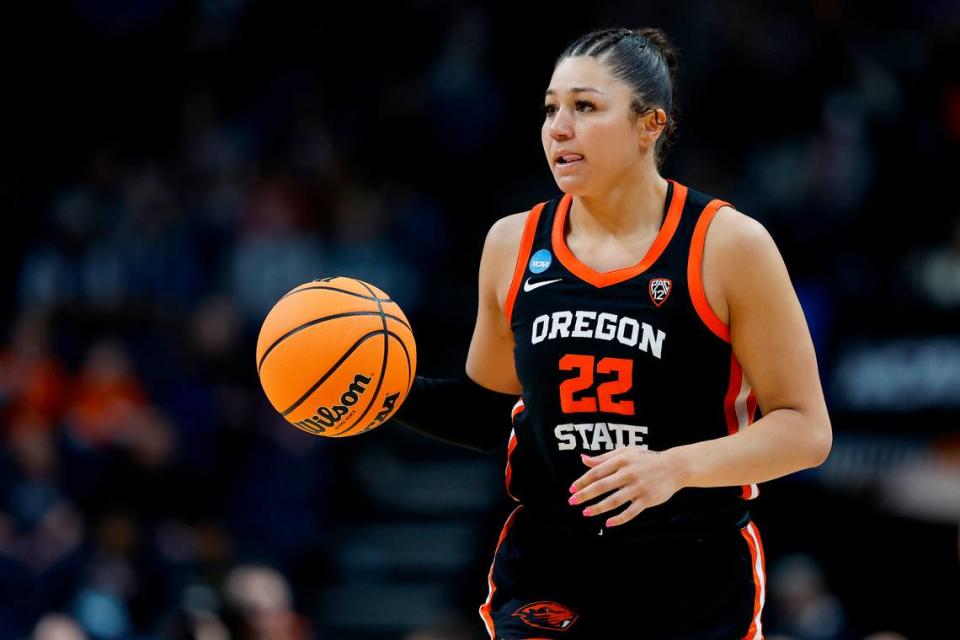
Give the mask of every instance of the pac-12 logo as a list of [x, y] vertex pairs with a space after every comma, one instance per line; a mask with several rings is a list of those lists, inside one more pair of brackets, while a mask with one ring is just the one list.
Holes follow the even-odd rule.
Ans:
[[650, 297], [654, 304], [659, 307], [666, 301], [672, 289], [672, 280], [664, 278], [654, 278], [649, 281], [648, 289]]
[[529, 262], [529, 268], [532, 273], [538, 274], [542, 273], [548, 269], [552, 262], [552, 257], [551, 252], [545, 249], [541, 249], [534, 253]]

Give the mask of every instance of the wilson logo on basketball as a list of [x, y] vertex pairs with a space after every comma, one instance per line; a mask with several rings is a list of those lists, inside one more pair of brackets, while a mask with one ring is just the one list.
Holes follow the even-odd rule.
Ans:
[[542, 601], [525, 605], [511, 615], [518, 617], [527, 625], [540, 629], [566, 631], [577, 621], [578, 615], [566, 607], [555, 602]]
[[356, 404], [365, 391], [367, 385], [371, 382], [371, 378], [358, 373], [347, 390], [340, 396], [339, 403], [331, 407], [319, 406], [314, 416], [295, 423], [295, 425], [305, 430], [316, 433], [322, 433], [342, 420], [343, 416], [347, 414], [352, 406]]
[[654, 304], [659, 307], [666, 301], [672, 289], [672, 280], [664, 278], [654, 278], [649, 281], [649, 294]]

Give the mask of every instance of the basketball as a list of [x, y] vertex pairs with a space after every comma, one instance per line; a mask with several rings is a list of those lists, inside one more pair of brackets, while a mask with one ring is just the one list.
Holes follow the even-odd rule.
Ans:
[[349, 277], [331, 277], [302, 284], [285, 294], [274, 306], [265, 318], [258, 337], [256, 359], [260, 382], [270, 403], [291, 424], [311, 434], [332, 437], [354, 436], [375, 428], [387, 420], [403, 402], [412, 384], [416, 368], [416, 346], [410, 325], [400, 306], [374, 285]]

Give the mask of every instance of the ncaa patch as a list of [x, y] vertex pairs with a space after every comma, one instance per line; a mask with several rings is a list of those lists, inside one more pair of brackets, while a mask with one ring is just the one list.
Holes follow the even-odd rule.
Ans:
[[549, 250], [542, 249], [534, 253], [529, 262], [529, 268], [532, 273], [538, 274], [547, 270], [552, 262], [552, 255]]
[[549, 630], [566, 631], [575, 623], [579, 616], [568, 608], [556, 602], [544, 601], [524, 605], [511, 615], [520, 618], [526, 625], [541, 629]]
[[649, 281], [648, 289], [651, 300], [659, 308], [667, 299], [672, 289], [672, 280], [665, 278], [654, 278]]

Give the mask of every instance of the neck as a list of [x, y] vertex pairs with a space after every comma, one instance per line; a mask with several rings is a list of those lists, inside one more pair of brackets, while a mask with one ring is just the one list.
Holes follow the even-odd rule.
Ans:
[[598, 195], [574, 196], [571, 208], [571, 226], [579, 226], [588, 234], [629, 234], [633, 232], [645, 232], [652, 228], [657, 230], [660, 226], [664, 215], [663, 208], [669, 183], [651, 167], [648, 171], [619, 182], [616, 187]]

